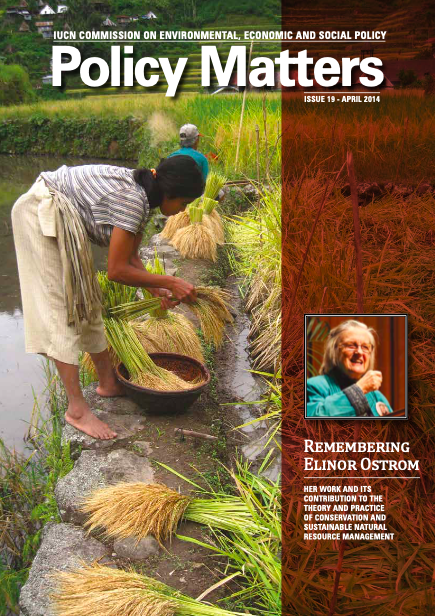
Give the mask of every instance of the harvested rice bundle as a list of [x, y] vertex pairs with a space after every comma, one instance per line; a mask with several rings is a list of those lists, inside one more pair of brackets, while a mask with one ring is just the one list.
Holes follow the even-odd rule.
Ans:
[[206, 342], [213, 342], [216, 347], [219, 347], [222, 343], [225, 324], [234, 322], [228, 307], [230, 299], [230, 294], [217, 287], [206, 287], [200, 286], [196, 288], [197, 294], [197, 301], [186, 306], [196, 315], [199, 320], [202, 333]]
[[160, 316], [153, 314], [149, 316], [143, 321], [132, 321], [131, 325], [144, 349], [149, 353], [162, 352], [172, 352], [194, 358], [203, 363], [204, 359], [200, 341], [193, 325], [184, 315], [161, 310], [164, 315]]
[[130, 483], [126, 482], [96, 490], [88, 497], [81, 508], [81, 512], [90, 515], [85, 525], [90, 533], [98, 528], [104, 530], [107, 537], [127, 538], [133, 536], [139, 540], [151, 534], [161, 543], [173, 535], [191, 499], [161, 484]]
[[[233, 318], [228, 307], [230, 299], [230, 294], [217, 287], [210, 287], [201, 286], [196, 287], [197, 295], [197, 301], [185, 305], [198, 317], [203, 335], [206, 342], [213, 342], [217, 347], [221, 344], [223, 337], [223, 331], [226, 323], [233, 323]], [[146, 300], [140, 300], [119, 306], [119, 318], [130, 319], [141, 316], [145, 312], [142, 308], [142, 304]]]
[[207, 198], [215, 200], [218, 196], [219, 192], [225, 184], [227, 180], [227, 178], [217, 173], [212, 171], [208, 175], [204, 192], [204, 198]]
[[162, 391], [173, 391], [188, 390], [199, 384], [185, 381], [172, 372], [159, 367], [153, 362], [140, 343], [130, 324], [123, 321], [118, 321], [114, 319], [106, 319], [105, 324], [107, 338], [120, 359], [129, 372], [131, 382], [146, 388]]
[[195, 600], [158, 581], [135, 572], [116, 569], [94, 562], [90, 565], [83, 563], [82, 566], [68, 571], [56, 572], [52, 576], [57, 589], [51, 595], [52, 609], [59, 616], [128, 616], [246, 616], [246, 612], [231, 612], [212, 605]]
[[231, 532], [238, 532], [242, 528], [243, 532], [254, 535], [262, 532], [265, 528], [255, 523], [248, 506], [238, 497], [222, 496], [206, 499], [192, 498], [184, 496], [162, 484], [147, 484], [140, 482], [131, 483], [123, 482], [115, 485], [95, 490], [86, 499], [81, 508], [81, 512], [89, 516], [85, 524], [89, 533], [102, 528], [106, 537], [111, 539], [135, 537], [138, 541], [151, 534], [161, 543], [172, 536], [181, 520], [183, 519]]
[[[103, 317], [107, 318], [111, 316], [111, 310], [119, 304], [135, 301], [137, 289], [114, 281], [109, 280], [107, 272], [98, 270], [97, 275], [98, 282], [101, 289], [103, 313]], [[95, 366], [89, 353], [85, 352], [81, 360], [81, 365], [94, 381], [97, 377]], [[109, 343], [108, 349], [113, 365], [115, 365], [120, 361]]]
[[188, 209], [178, 213], [178, 214], [170, 216], [169, 217], [163, 229], [160, 234], [160, 236], [170, 241], [178, 230], [189, 225], [190, 221]]
[[216, 242], [210, 230], [202, 224], [203, 214], [202, 208], [194, 206], [190, 206], [189, 213], [191, 224], [188, 226], [178, 230], [173, 237], [171, 243], [180, 253], [185, 258], [198, 258], [211, 260], [215, 262], [217, 258], [217, 247]]
[[[191, 322], [182, 314], [174, 313], [159, 307], [149, 313], [143, 321], [133, 321], [131, 324], [141, 344], [148, 353], [157, 352], [172, 352], [192, 357], [202, 362], [204, 361], [200, 340]], [[146, 268], [150, 273], [162, 275], [166, 274], [164, 264], [159, 258], [156, 250], [154, 259], [146, 264]]]
[[222, 221], [219, 215], [215, 209], [218, 203], [218, 202], [208, 198], [204, 198], [203, 203], [204, 214], [203, 219], [203, 223], [206, 227], [210, 229], [216, 241], [219, 245], [223, 245], [225, 241], [224, 231]]
[[107, 272], [102, 271], [98, 271], [97, 274], [98, 281], [102, 292], [103, 316], [110, 317], [110, 313], [111, 309], [121, 304], [135, 300], [137, 289], [108, 279]]

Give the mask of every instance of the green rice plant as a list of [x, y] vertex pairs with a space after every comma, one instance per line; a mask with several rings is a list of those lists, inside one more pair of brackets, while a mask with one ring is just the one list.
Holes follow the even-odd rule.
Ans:
[[[109, 318], [116, 314], [117, 305], [136, 300], [137, 288], [125, 285], [109, 279], [106, 271], [97, 271], [98, 282], [100, 286], [102, 295], [103, 318]], [[96, 370], [90, 354], [86, 352], [81, 359], [81, 366], [93, 381], [97, 378]], [[147, 305], [148, 312], [160, 306], [160, 300], [150, 295], [146, 298], [150, 300]], [[116, 365], [120, 361], [109, 342], [108, 349], [113, 365]], [[144, 304], [144, 313], [146, 308]]]
[[202, 200], [208, 199], [215, 200], [217, 197], [221, 189], [223, 188], [227, 181], [226, 177], [212, 170], [208, 175], [206, 182], [204, 193]]
[[251, 522], [257, 529], [257, 533], [249, 533], [242, 523], [224, 532], [213, 528], [213, 543], [205, 543], [186, 536], [177, 535], [186, 541], [208, 548], [217, 555], [227, 557], [228, 563], [225, 572], [243, 571], [235, 580], [239, 587], [229, 598], [243, 601], [253, 614], [281, 615], [281, 490], [279, 481], [274, 483], [261, 476], [251, 473], [247, 464], [237, 462], [232, 477], [237, 487], [238, 495], [250, 514]]
[[55, 573], [53, 577], [57, 588], [51, 598], [53, 611], [60, 616], [87, 616], [91, 613], [95, 616], [172, 616], [246, 616], [247, 613], [231, 612], [210, 604], [193, 599], [158, 581], [131, 571], [124, 571], [94, 563], [90, 565], [84, 564], [80, 567], [69, 571]]
[[123, 303], [134, 301], [137, 291], [136, 287], [132, 287], [110, 280], [108, 277], [107, 272], [103, 271], [98, 271], [97, 274], [98, 281], [101, 289], [102, 295], [103, 312], [104, 316], [109, 317], [111, 316], [111, 309]]

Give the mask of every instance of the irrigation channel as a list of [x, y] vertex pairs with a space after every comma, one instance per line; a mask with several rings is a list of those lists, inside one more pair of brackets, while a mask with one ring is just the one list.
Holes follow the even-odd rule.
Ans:
[[[266, 395], [265, 382], [250, 372], [249, 340], [250, 320], [239, 292], [241, 280], [231, 271], [226, 247], [220, 248], [217, 264], [202, 260], [182, 259], [174, 248], [156, 233], [141, 250], [142, 260], [152, 259], [157, 251], [169, 274], [176, 274], [198, 285], [218, 285], [231, 294], [231, 311], [235, 322], [226, 328], [224, 344], [216, 350], [209, 346], [204, 347], [204, 354], [213, 376], [208, 388], [187, 412], [171, 415], [147, 415], [129, 398], [102, 398], [97, 395], [95, 382], [85, 386], [85, 395], [95, 413], [114, 428], [119, 436], [113, 441], [98, 441], [83, 434], [67, 424], [62, 427], [62, 444], [60, 455], [66, 471], [51, 473], [55, 478], [34, 518], [34, 554], [27, 581], [21, 591], [19, 613], [23, 616], [52, 616], [51, 597], [54, 572], [75, 566], [78, 561], [112, 563], [125, 570], [133, 564], [136, 571], [162, 582], [190, 597], [196, 597], [208, 590], [206, 601], [216, 604], [241, 588], [232, 581], [224, 582], [225, 558], [217, 558], [207, 546], [210, 540], [210, 529], [187, 519], [182, 521], [173, 537], [160, 545], [151, 535], [137, 542], [135, 537], [103, 540], [101, 533], [87, 535], [84, 528], [85, 517], [81, 508], [83, 501], [92, 491], [121, 481], [164, 484], [179, 493], [191, 496], [198, 492], [189, 482], [193, 482], [210, 493], [236, 494], [235, 477], [228, 472], [237, 460], [250, 465], [250, 470], [263, 476], [274, 485], [277, 520], [279, 519], [278, 484], [281, 465], [278, 445], [270, 436], [270, 425], [264, 421], [255, 421], [265, 409], [256, 402]], [[7, 346], [2, 344], [3, 366], [9, 365], [9, 372], [2, 374], [1, 428], [8, 446], [19, 447], [33, 408], [33, 392], [42, 397], [45, 385], [40, 360], [24, 353], [19, 287], [10, 224], [10, 210], [15, 200], [32, 182], [43, 169], [54, 169], [63, 164], [81, 164], [85, 162], [102, 162], [49, 158], [22, 159], [4, 157], [0, 175], [3, 197], [0, 222], [4, 233], [1, 245], [0, 274], [6, 281], [0, 305], [0, 331], [13, 352], [5, 356]], [[271, 571], [271, 604], [268, 613], [277, 614], [279, 602], [279, 525], [275, 524], [273, 564], [278, 569]], [[228, 210], [245, 211], [251, 206], [242, 189], [232, 189], [227, 194]], [[247, 602], [225, 599], [222, 608], [245, 613]], [[105, 250], [95, 252], [97, 268], [105, 268]], [[256, 592], [259, 583], [249, 580], [249, 593]], [[61, 418], [64, 404], [61, 394], [57, 401]], [[212, 436], [212, 441], [191, 436], [198, 433]], [[6, 614], [17, 613], [17, 603], [11, 600], [12, 610]], [[254, 475], [249, 480], [250, 490], [257, 480]], [[248, 477], [246, 466], [240, 475]], [[11, 354], [16, 368], [11, 368]], [[15, 423], [11, 422], [12, 409]]]

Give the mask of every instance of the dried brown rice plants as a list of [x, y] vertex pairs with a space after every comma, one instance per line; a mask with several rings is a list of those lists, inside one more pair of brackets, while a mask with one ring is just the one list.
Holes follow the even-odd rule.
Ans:
[[196, 359], [202, 363], [204, 360], [201, 344], [199, 338], [191, 321], [185, 315], [164, 311], [167, 313], [161, 318], [151, 315], [140, 321], [133, 321], [130, 323], [138, 338], [145, 350], [149, 353], [170, 352], [185, 355]]
[[[215, 346], [219, 346], [222, 342], [225, 325], [233, 322], [233, 318], [229, 310], [229, 304], [231, 297], [229, 293], [217, 287], [208, 287], [196, 286], [197, 297], [196, 301], [185, 306], [193, 312], [198, 319], [204, 338], [206, 342], [212, 342]], [[131, 319], [141, 316], [143, 313], [142, 305], [146, 304], [146, 300], [140, 300], [136, 302], [131, 302], [119, 307], [120, 311], [119, 314], [120, 318]]]
[[206, 259], [215, 262], [217, 259], [217, 243], [211, 231], [202, 222], [204, 213], [201, 207], [190, 206], [189, 211], [190, 220], [191, 224], [178, 230], [172, 238], [171, 243], [180, 253], [183, 258], [200, 259]]
[[168, 240], [172, 240], [176, 232], [180, 229], [189, 225], [190, 221], [188, 209], [175, 215], [169, 217], [160, 235], [164, 238]]
[[263, 193], [259, 205], [250, 212], [240, 216], [233, 217], [229, 229], [229, 237], [234, 249], [232, 261], [234, 270], [244, 277], [246, 289], [246, 308], [251, 312], [250, 349], [254, 359], [254, 367], [259, 370], [276, 371], [280, 368], [281, 334], [281, 189], [277, 186], [271, 190]]
[[[409, 420], [405, 422], [363, 422], [359, 441], [407, 442], [411, 444], [409, 453], [377, 453], [378, 460], [399, 460], [401, 456], [420, 463], [419, 479], [409, 480], [405, 471], [393, 473], [402, 478], [388, 481], [369, 478], [374, 472], [358, 471], [358, 484], [370, 485], [374, 494], [383, 494], [388, 532], [395, 533], [394, 541], [348, 542], [344, 553], [337, 606], [338, 613], [354, 613], [360, 616], [403, 614], [419, 616], [435, 605], [432, 556], [435, 545], [435, 508], [430, 496], [435, 484], [433, 414], [433, 399], [435, 344], [435, 244], [432, 230], [435, 201], [432, 195], [413, 195], [406, 199], [390, 194], [359, 210], [360, 214], [365, 312], [370, 313], [409, 313]], [[288, 613], [327, 613], [338, 561], [338, 542], [322, 540], [316, 543], [304, 539], [303, 512], [305, 438], [325, 442], [354, 441], [354, 422], [304, 422], [303, 313], [356, 313], [356, 289], [352, 210], [349, 198], [344, 197], [339, 186], [327, 201], [317, 226], [300, 282], [292, 315], [287, 318], [288, 299], [294, 294], [294, 285], [326, 182], [325, 175], [318, 173], [295, 183], [283, 183], [283, 236], [283, 374], [284, 538], [284, 582]], [[329, 479], [328, 486], [345, 485], [345, 480]], [[322, 460], [334, 460], [338, 454], [323, 452]], [[339, 474], [350, 477], [349, 470]]]
[[238, 612], [230, 612], [213, 605], [195, 600], [160, 582], [132, 571], [125, 571], [108, 567], [97, 563], [89, 565], [83, 563], [82, 566], [68, 571], [57, 572], [52, 576], [57, 588], [51, 596], [52, 608], [58, 616], [125, 616], [247, 616]]
[[126, 482], [94, 491], [86, 500], [82, 508], [83, 513], [90, 515], [85, 525], [91, 532], [97, 529], [103, 529], [108, 537], [125, 538], [133, 536], [139, 540], [151, 534], [161, 543], [173, 535], [191, 499], [161, 484], [128, 483]]

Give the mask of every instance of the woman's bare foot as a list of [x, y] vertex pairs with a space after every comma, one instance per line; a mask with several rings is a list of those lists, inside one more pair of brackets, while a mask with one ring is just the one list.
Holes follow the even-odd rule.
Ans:
[[111, 430], [108, 425], [96, 417], [87, 406], [82, 406], [79, 408], [71, 408], [71, 404], [65, 414], [65, 420], [71, 425], [77, 429], [94, 438], [104, 440], [108, 440], [116, 437], [118, 434]]
[[125, 390], [123, 386], [119, 381], [115, 381], [110, 385], [103, 386], [100, 384], [97, 386], [96, 391], [97, 394], [103, 397], [113, 397], [124, 396], [126, 395]]

